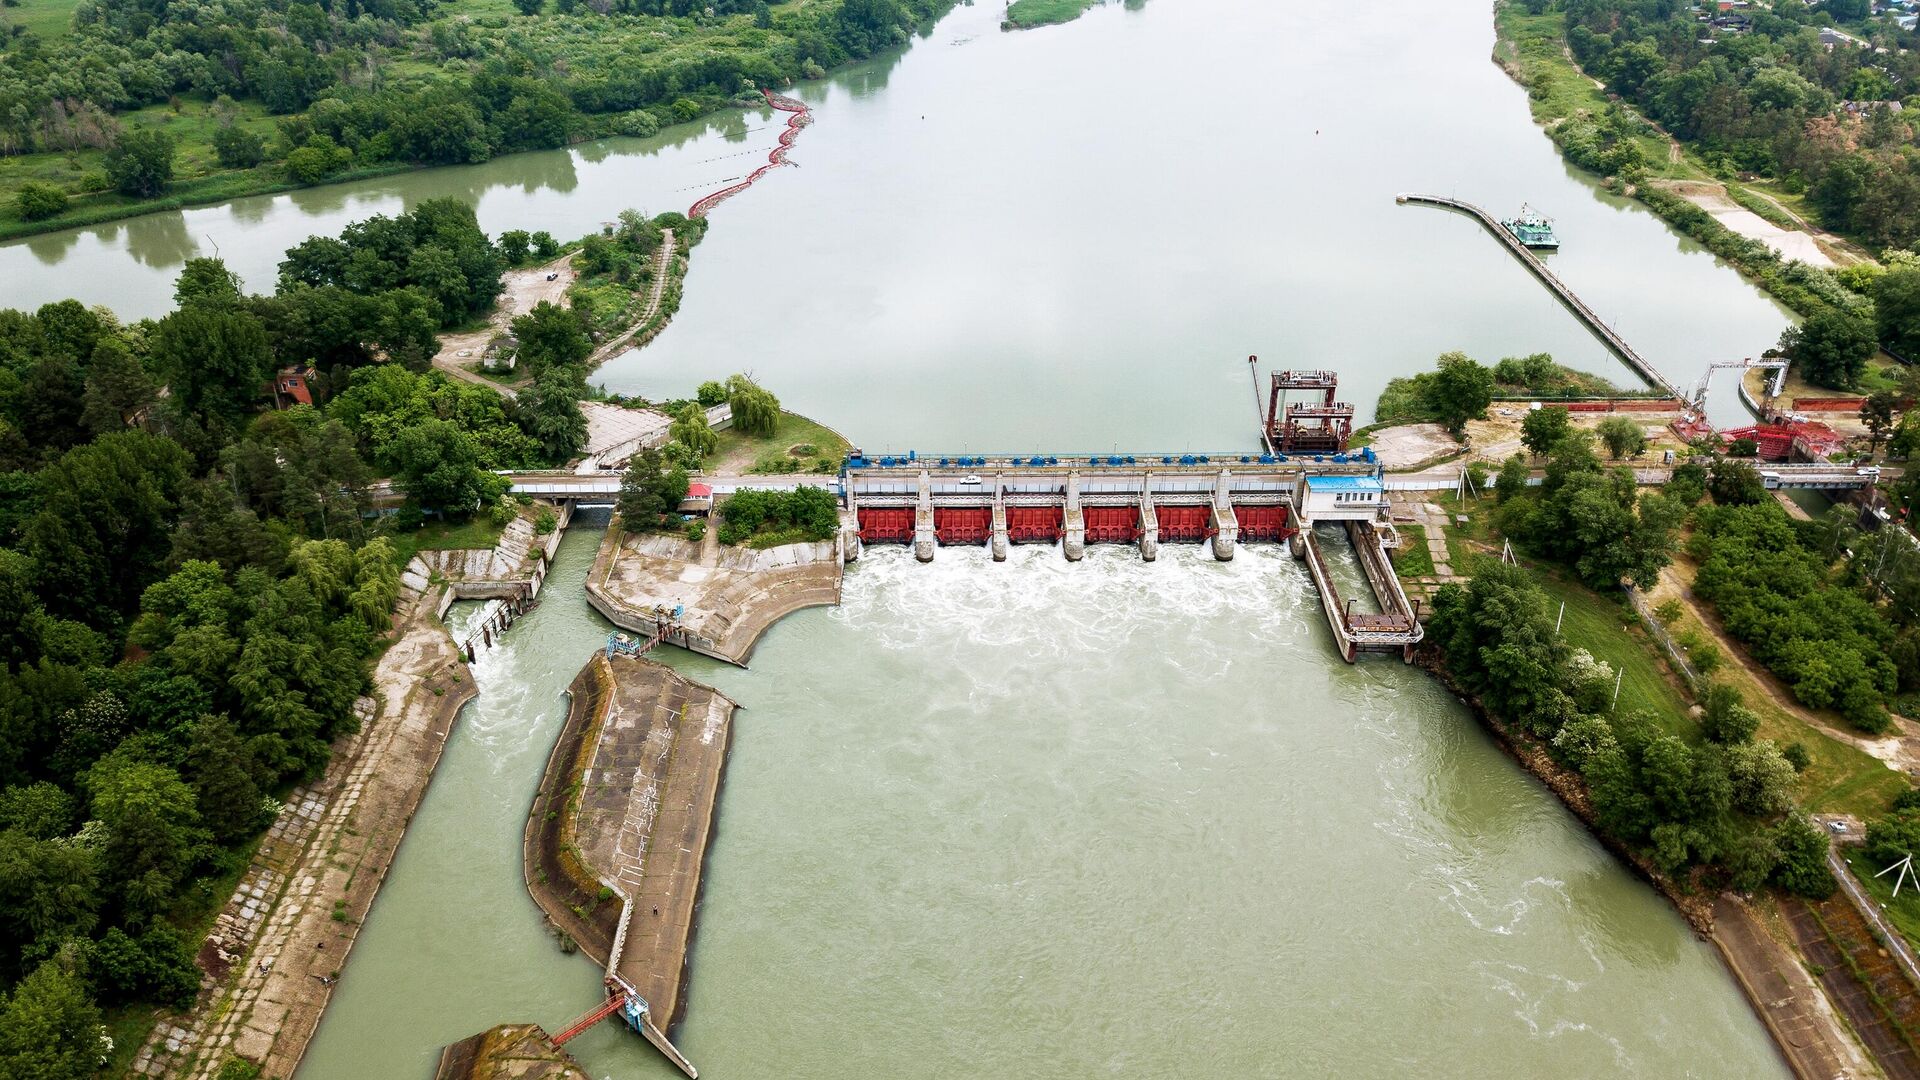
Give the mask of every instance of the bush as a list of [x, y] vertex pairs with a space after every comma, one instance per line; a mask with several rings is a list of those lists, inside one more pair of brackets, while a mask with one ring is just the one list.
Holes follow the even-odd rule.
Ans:
[[38, 221], [54, 216], [66, 210], [68, 206], [68, 199], [65, 193], [52, 185], [35, 182], [28, 182], [21, 185], [15, 194], [14, 205], [16, 211], [21, 218], [28, 221]]
[[719, 511], [721, 516], [719, 540], [733, 546], [757, 537], [791, 537], [792, 542], [828, 540], [837, 532], [839, 522], [838, 505], [833, 495], [823, 489], [804, 485], [791, 492], [750, 490], [738, 491], [728, 498]]
[[236, 1057], [227, 1059], [216, 1076], [216, 1080], [258, 1080], [261, 1074], [260, 1065]]
[[703, 541], [706, 530], [706, 522], [697, 518], [685, 521], [684, 528], [686, 537], [689, 541], [697, 543]]
[[1658, 605], [1655, 609], [1655, 614], [1662, 623], [1670, 624], [1679, 619], [1683, 612], [1683, 606], [1678, 598], [1671, 598]]
[[216, 130], [211, 138], [218, 161], [223, 167], [232, 169], [251, 168], [259, 164], [265, 158], [265, 142], [260, 136], [244, 128], [236, 126], [226, 126]]
[[551, 507], [543, 507], [536, 513], [535, 528], [537, 534], [542, 536], [549, 535], [554, 531], [558, 523], [558, 515]]

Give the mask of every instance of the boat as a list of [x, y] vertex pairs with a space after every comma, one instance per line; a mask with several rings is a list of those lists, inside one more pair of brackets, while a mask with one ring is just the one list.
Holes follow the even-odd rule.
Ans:
[[1499, 221], [1502, 227], [1529, 249], [1555, 250], [1560, 246], [1551, 220], [1524, 204], [1516, 217]]

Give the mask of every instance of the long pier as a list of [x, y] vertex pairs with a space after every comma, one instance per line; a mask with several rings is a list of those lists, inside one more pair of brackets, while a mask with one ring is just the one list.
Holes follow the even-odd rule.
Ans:
[[1600, 340], [1649, 384], [1666, 392], [1679, 400], [1688, 400], [1689, 395], [1655, 368], [1631, 347], [1537, 257], [1485, 210], [1474, 204], [1447, 197], [1409, 193], [1397, 195], [1397, 203], [1430, 206], [1455, 211], [1475, 218], [1538, 278]]

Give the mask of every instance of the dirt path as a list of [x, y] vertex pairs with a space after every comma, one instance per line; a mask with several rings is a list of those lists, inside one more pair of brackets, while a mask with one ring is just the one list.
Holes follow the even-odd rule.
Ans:
[[291, 1076], [308, 1046], [371, 904], [441, 753], [458, 711], [472, 693], [472, 681], [436, 611], [434, 595], [409, 587], [403, 597], [393, 643], [374, 670], [374, 699], [363, 699], [363, 730], [336, 743], [333, 760], [320, 780], [293, 793], [200, 954], [204, 987], [192, 1015], [162, 1021], [134, 1065], [135, 1072], [145, 1076], [212, 1080], [231, 1056], [261, 1064], [263, 1076]]
[[571, 263], [572, 255], [567, 254], [541, 266], [508, 271], [502, 278], [503, 291], [485, 328], [442, 336], [440, 349], [433, 362], [435, 367], [456, 378], [493, 389], [510, 399], [515, 396], [515, 391], [479, 374], [466, 365], [477, 365], [487, 345], [497, 336], [507, 331], [513, 319], [530, 311], [542, 301], [568, 307], [567, 289], [577, 280]]
[[[628, 330], [594, 351], [587, 360], [588, 369], [595, 368], [628, 347], [659, 311], [671, 273], [672, 262], [676, 253], [676, 240], [672, 229], [663, 229], [662, 243], [656, 253], [650, 290], [645, 308]], [[663, 325], [652, 329], [654, 333], [662, 329]]]

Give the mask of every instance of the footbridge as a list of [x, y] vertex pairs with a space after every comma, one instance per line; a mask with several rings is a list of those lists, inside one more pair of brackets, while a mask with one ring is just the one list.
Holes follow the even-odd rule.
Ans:
[[1397, 195], [1397, 203], [1436, 207], [1465, 214], [1476, 219], [1518, 259], [1599, 339], [1648, 383], [1683, 401], [1691, 398], [1630, 346], [1536, 256], [1485, 210], [1474, 204], [1448, 197], [1409, 193]]

